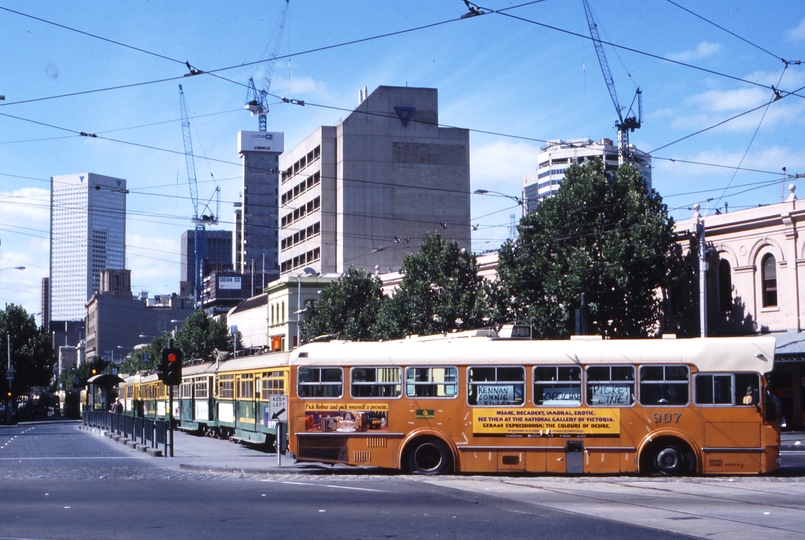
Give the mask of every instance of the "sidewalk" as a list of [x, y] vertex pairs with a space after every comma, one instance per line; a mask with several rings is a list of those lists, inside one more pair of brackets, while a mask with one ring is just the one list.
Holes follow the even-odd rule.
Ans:
[[128, 447], [133, 451], [143, 452], [159, 461], [161, 466], [186, 470], [262, 474], [285, 472], [303, 469], [320, 469], [323, 465], [306, 463], [298, 464], [287, 455], [283, 455], [279, 464], [276, 451], [272, 448], [261, 448], [224, 440], [190, 434], [180, 430], [174, 431], [174, 457], [165, 457], [165, 446], [160, 444], [157, 448], [143, 447], [135, 442], [110, 432], [81, 425], [80, 428], [106, 437]]

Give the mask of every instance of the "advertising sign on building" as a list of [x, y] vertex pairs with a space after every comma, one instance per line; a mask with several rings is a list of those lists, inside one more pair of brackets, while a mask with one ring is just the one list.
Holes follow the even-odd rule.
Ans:
[[218, 276], [218, 288], [222, 290], [240, 290], [242, 287], [242, 278], [239, 276]]
[[238, 133], [238, 149], [239, 153], [246, 152], [271, 152], [282, 153], [284, 150], [284, 133], [280, 132], [242, 131]]

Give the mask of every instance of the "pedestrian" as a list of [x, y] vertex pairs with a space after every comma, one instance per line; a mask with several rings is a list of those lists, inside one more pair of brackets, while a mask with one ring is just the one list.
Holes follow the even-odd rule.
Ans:
[[112, 412], [116, 414], [122, 414], [123, 412], [123, 406], [119, 399], [120, 398], [116, 398], [115, 403], [114, 403]]

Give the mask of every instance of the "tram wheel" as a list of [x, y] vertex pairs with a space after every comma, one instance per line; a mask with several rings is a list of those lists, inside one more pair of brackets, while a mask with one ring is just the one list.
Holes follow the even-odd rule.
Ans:
[[452, 471], [453, 459], [451, 451], [447, 444], [440, 440], [435, 438], [431, 438], [415, 442], [408, 454], [408, 469], [411, 474], [430, 475], [442, 474]]
[[657, 441], [644, 451], [644, 460], [641, 467], [641, 472], [647, 472], [651, 474], [670, 476], [676, 476], [694, 474], [696, 469], [695, 462], [695, 457], [693, 453], [684, 442], [673, 439], [664, 440]]

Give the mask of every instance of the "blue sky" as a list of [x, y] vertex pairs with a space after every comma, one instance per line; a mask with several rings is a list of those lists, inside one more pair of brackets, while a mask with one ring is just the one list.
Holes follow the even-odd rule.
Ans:
[[[262, 63], [285, 0], [197, 1], [0, 1], [0, 93], [7, 97], [0, 104], [0, 268], [24, 265], [26, 270], [0, 270], [0, 305], [16, 302], [32, 313], [39, 312], [39, 281], [48, 274], [49, 180], [52, 175], [89, 172], [124, 178], [128, 182], [127, 261], [135, 291], [163, 294], [178, 290], [179, 240], [192, 215], [181, 135], [178, 84], [183, 85], [189, 107], [200, 199], [209, 199], [216, 185], [221, 187], [221, 228], [231, 229], [232, 202], [238, 200], [241, 170], [236, 141], [238, 130], [257, 130], [257, 120], [244, 111], [249, 76], [262, 81]], [[521, 178], [535, 169], [539, 148], [549, 139], [616, 137], [615, 114], [589, 34], [581, 0], [491, 1], [481, 4], [490, 14], [460, 20], [468, 10], [462, 0], [291, 0], [270, 93], [307, 102], [304, 107], [269, 98], [268, 130], [285, 132], [286, 148], [292, 148], [319, 126], [335, 124], [357, 105], [358, 90], [387, 84], [438, 88], [441, 124], [471, 129], [471, 187], [519, 196]], [[678, 220], [689, 218], [694, 202], [711, 211], [777, 203], [798, 180], [782, 176], [805, 173], [805, 71], [797, 61], [805, 59], [805, 3], [797, 1], [590, 0], [602, 39], [621, 47], [604, 46], [621, 103], [627, 107], [638, 85], [643, 91], [643, 126], [631, 135], [631, 142], [654, 156], [653, 184]], [[512, 214], [519, 217], [519, 207], [509, 198], [473, 195], [474, 251], [494, 250], [508, 235]], [[209, 74], [187, 77], [186, 61]], [[772, 85], [782, 98], [772, 103]]]

